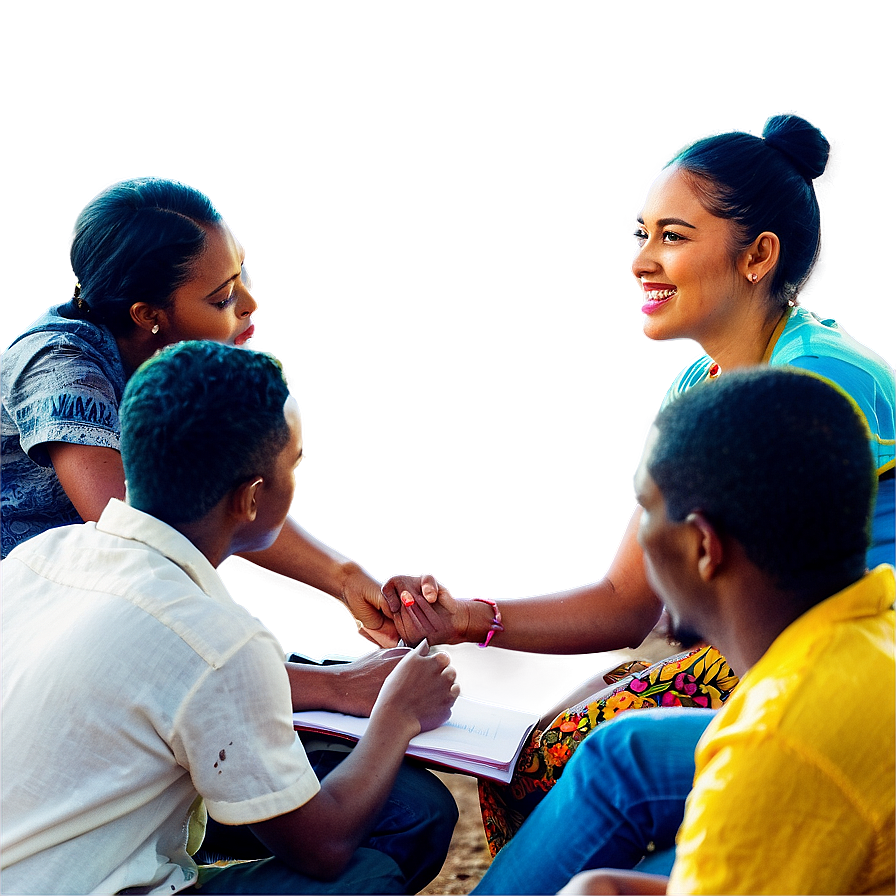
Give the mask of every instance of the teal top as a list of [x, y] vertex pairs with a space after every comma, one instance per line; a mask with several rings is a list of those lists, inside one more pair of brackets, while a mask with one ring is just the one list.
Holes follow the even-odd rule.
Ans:
[[[880, 483], [872, 530], [872, 546], [868, 553], [870, 569], [881, 562], [893, 563], [896, 558], [896, 491], [892, 473], [896, 448], [896, 386], [893, 369], [879, 356], [855, 340], [832, 319], [823, 320], [798, 305], [781, 321], [772, 337], [763, 362], [774, 365], [787, 365], [807, 370], [836, 384], [852, 398], [868, 423], [872, 450], [879, 476], [887, 475]], [[707, 379], [714, 362], [708, 355], [704, 355], [678, 375], [664, 398], [663, 407], [698, 383]]]

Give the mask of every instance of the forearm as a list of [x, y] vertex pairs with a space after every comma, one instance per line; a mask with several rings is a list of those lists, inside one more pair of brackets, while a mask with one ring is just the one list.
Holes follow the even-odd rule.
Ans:
[[242, 554], [245, 558], [260, 566], [316, 588], [343, 601], [344, 585], [349, 576], [360, 572], [366, 575], [357, 564], [315, 539], [291, 518], [287, 518], [286, 523], [274, 544], [264, 551]]
[[[574, 589], [542, 596], [499, 601], [504, 631], [495, 635], [491, 643], [504, 648], [558, 654], [597, 652], [638, 646], [661, 618], [662, 604], [653, 592], [647, 580], [637, 534], [640, 513], [636, 512], [630, 520], [616, 555], [605, 577], [598, 582]], [[468, 640], [482, 640], [493, 617], [490, 606], [475, 601], [470, 609], [471, 621]]]
[[294, 812], [251, 826], [254, 833], [280, 859], [302, 873], [325, 880], [333, 879], [343, 872], [355, 852], [369, 834], [393, 786], [410, 734], [406, 738], [398, 736], [397, 732], [379, 730], [373, 719], [368, 731], [348, 756], [322, 780], [319, 793]]
[[316, 823], [320, 825], [321, 832], [327, 831], [326, 835], [316, 839], [338, 843], [343, 854], [350, 856], [367, 835], [392, 789], [410, 739], [419, 732], [419, 726], [412, 730], [399, 727], [387, 722], [375, 713], [361, 739], [346, 759], [322, 781], [321, 795], [327, 800], [317, 806], [321, 811]]
[[294, 712], [309, 710], [323, 710], [337, 712], [346, 712], [344, 703], [340, 698], [338, 681], [331, 666], [320, 666], [291, 663], [287, 663], [286, 667], [289, 678]]
[[[556, 654], [574, 654], [607, 651], [636, 646], [641, 643], [659, 619], [663, 606], [651, 592], [621, 597], [612, 581], [605, 579], [600, 582], [564, 592], [537, 597], [499, 601], [504, 631], [495, 635], [491, 645], [509, 649]], [[492, 615], [477, 609], [475, 639], [481, 641], [478, 630], [487, 632]]]

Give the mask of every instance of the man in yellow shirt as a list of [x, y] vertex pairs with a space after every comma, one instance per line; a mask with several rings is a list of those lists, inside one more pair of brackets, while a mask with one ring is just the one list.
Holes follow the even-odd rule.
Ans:
[[623, 871], [588, 871], [574, 878], [562, 893], [894, 893], [894, 569], [885, 564], [867, 573], [864, 560], [875, 482], [865, 426], [846, 395], [810, 374], [768, 368], [730, 375], [688, 393], [659, 414], [634, 481], [642, 513], [639, 533], [649, 580], [665, 600], [676, 635], [685, 643], [704, 640], [718, 647], [743, 679], [726, 705], [713, 720], [698, 744], [694, 785], [677, 840], [676, 860], [669, 878]]

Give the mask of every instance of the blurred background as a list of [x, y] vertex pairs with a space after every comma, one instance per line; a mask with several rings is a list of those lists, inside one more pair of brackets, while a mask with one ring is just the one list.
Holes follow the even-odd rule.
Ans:
[[[702, 136], [731, 129], [760, 133], [767, 116], [794, 111], [820, 127], [832, 143], [831, 162], [817, 186], [823, 217], [823, 252], [803, 302], [894, 362], [892, 117], [892, 4], [874, 2], [828, 12], [809, 2], [630, 4], [498, 2], [160, 2], [136, 4], [89, 0], [76, 4], [17, 4], [6, 10], [3, 60], [4, 140], [2, 240], [6, 253], [2, 332], [4, 346], [48, 305], [71, 297], [74, 279], [67, 260], [71, 229], [79, 209], [111, 182], [145, 174], [179, 179], [208, 193], [245, 247], [258, 308], [253, 346], [280, 356], [303, 413], [306, 459], [300, 468], [293, 514], [308, 530], [384, 579], [393, 574], [433, 572], [459, 596], [513, 597], [576, 586], [603, 575], [634, 505], [631, 480], [650, 421], [672, 377], [700, 352], [692, 342], [651, 343], [641, 334], [640, 295], [630, 270], [635, 220], [653, 177], [680, 147]], [[276, 630], [286, 649], [364, 650], [345, 611], [233, 559], [222, 569], [234, 593]], [[527, 662], [524, 672], [534, 681], [556, 673]]]

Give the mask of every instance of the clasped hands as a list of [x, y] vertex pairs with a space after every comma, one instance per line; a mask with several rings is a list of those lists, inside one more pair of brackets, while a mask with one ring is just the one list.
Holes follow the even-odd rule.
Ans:
[[380, 590], [368, 576], [347, 582], [344, 591], [345, 602], [357, 621], [360, 634], [381, 647], [395, 646], [400, 638], [406, 645], [415, 646], [426, 638], [431, 644], [446, 643], [460, 643], [466, 639], [470, 619], [469, 600], [456, 600], [432, 575], [418, 576], [395, 576], [389, 579]]

